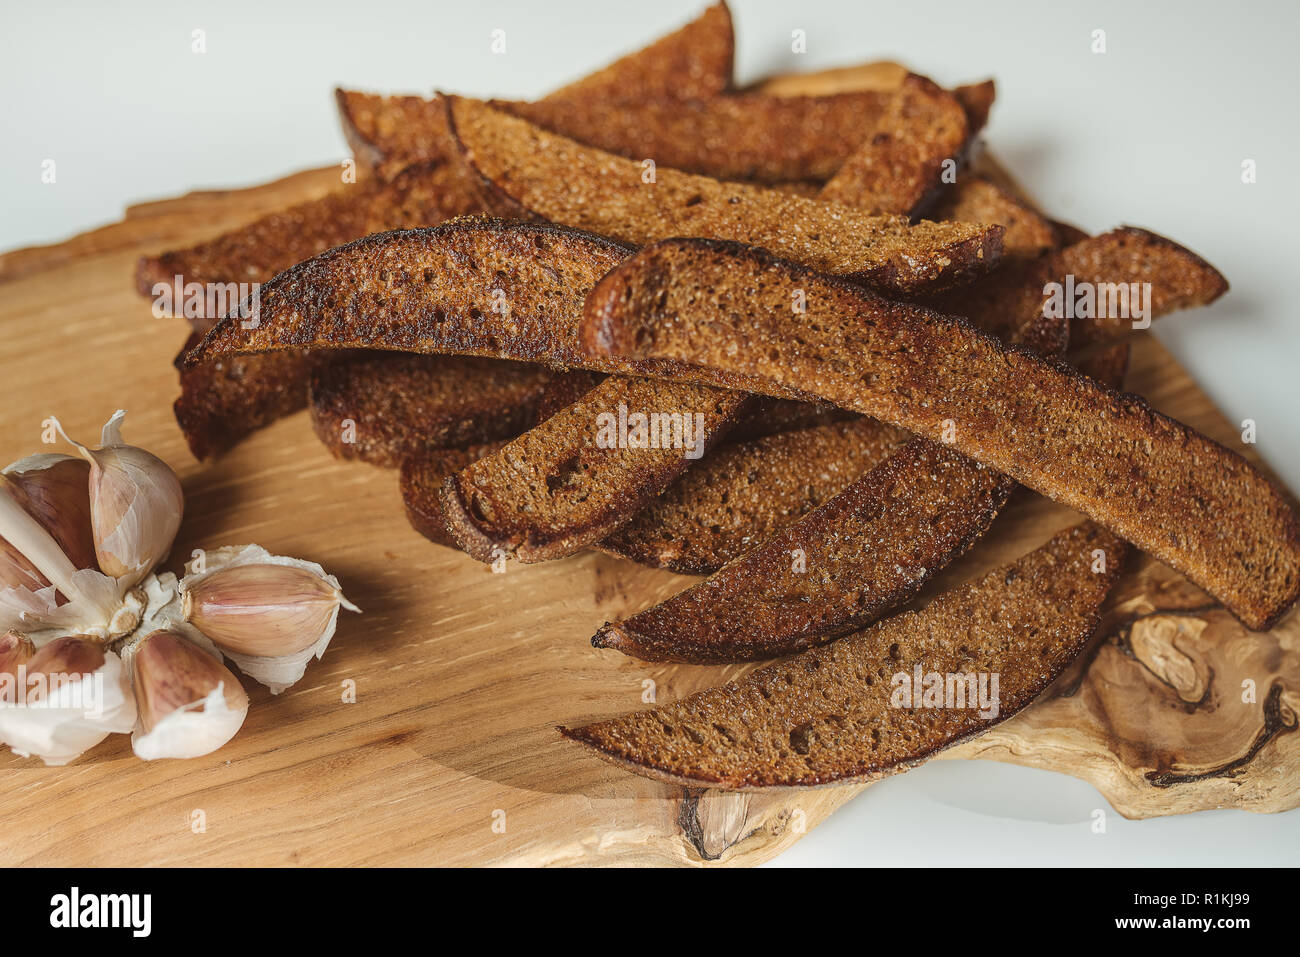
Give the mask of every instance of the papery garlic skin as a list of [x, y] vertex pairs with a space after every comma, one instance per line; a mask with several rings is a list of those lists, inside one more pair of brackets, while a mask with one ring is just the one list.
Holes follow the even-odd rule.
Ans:
[[[321, 657], [335, 632], [339, 608], [361, 611], [343, 596], [337, 579], [317, 564], [272, 554], [258, 545], [222, 548], [206, 554], [203, 571], [186, 575], [180, 582], [186, 620], [214, 642], [243, 672], [278, 694], [301, 678], [310, 659]], [[298, 603], [286, 608], [286, 601]]]
[[91, 464], [89, 487], [91, 522], [98, 565], [104, 573], [129, 587], [136, 584], [167, 556], [181, 523], [184, 501], [179, 479], [165, 462], [143, 449], [124, 444], [119, 429], [126, 411], [118, 410], [103, 428], [101, 446], [93, 450], [69, 438], [55, 422], [61, 433]]
[[18, 756], [38, 756], [48, 765], [63, 765], [76, 758], [111, 734], [130, 732], [136, 723], [135, 700], [119, 657], [111, 651], [104, 651], [98, 643], [81, 636], [66, 636], [47, 643], [19, 670], [26, 693], [19, 701], [0, 703], [0, 737]]
[[133, 751], [142, 759], [191, 758], [211, 753], [229, 741], [242, 725], [249, 707], [249, 700], [238, 680], [221, 662], [219, 657], [201, 649], [175, 632], [158, 630], [144, 638], [134, 649], [131, 672], [139, 722], [132, 736]]

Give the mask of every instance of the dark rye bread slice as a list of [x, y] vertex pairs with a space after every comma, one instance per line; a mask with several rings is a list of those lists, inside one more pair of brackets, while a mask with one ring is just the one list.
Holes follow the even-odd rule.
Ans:
[[[1058, 274], [1073, 276], [1076, 285], [1086, 282], [1098, 288], [1114, 283], [1150, 283], [1150, 319], [1174, 311], [1212, 303], [1228, 290], [1228, 282], [1220, 272], [1198, 255], [1173, 241], [1144, 229], [1122, 226], [1108, 233], [1067, 246], [1056, 255]], [[1118, 308], [1102, 308], [1081, 321], [1072, 317], [1070, 345], [1073, 349], [1126, 334], [1133, 328], [1133, 319]], [[1118, 305], [1107, 296], [1107, 307]]]
[[380, 352], [340, 356], [320, 363], [311, 375], [309, 403], [313, 428], [324, 445], [338, 458], [360, 460], [384, 467], [396, 468], [409, 454], [422, 449], [458, 448], [515, 436], [531, 425], [552, 373], [539, 365], [482, 358]]
[[[939, 752], [1014, 715], [1040, 695], [1087, 646], [1100, 621], [1100, 608], [1125, 563], [1127, 545], [1100, 527], [1089, 522], [1060, 533], [1041, 548], [974, 581], [940, 595], [921, 610], [901, 614], [838, 641], [759, 670], [735, 682], [694, 694], [671, 705], [559, 731], [632, 772], [686, 786], [749, 790], [776, 787], [807, 787], [874, 779], [914, 767]], [[915, 698], [902, 696], [916, 676], [921, 678]]]
[[408, 522], [417, 531], [434, 542], [453, 548], [459, 548], [447, 525], [446, 515], [441, 500], [441, 488], [446, 478], [504, 446], [505, 440], [467, 447], [439, 449], [428, 448], [415, 451], [403, 460], [400, 467], [400, 488]]
[[724, 445], [688, 471], [630, 521], [595, 547], [652, 567], [663, 567], [682, 574], [709, 574], [766, 540], [779, 528], [817, 508], [910, 440], [908, 433], [867, 418], [856, 418]]
[[965, 173], [940, 196], [930, 213], [931, 218], [942, 221], [956, 221], [1000, 225], [1004, 227], [1002, 270], [1013, 260], [1032, 259], [1061, 245], [1056, 226], [1033, 208], [997, 184], [978, 174]]
[[330, 250], [287, 269], [262, 286], [257, 325], [249, 329], [234, 316], [219, 322], [186, 360], [191, 365], [232, 354], [274, 352], [283, 350], [376, 348], [402, 352], [462, 354], [538, 362], [558, 367], [593, 366], [602, 371], [637, 371], [637, 363], [589, 359], [579, 346], [577, 336], [584, 295], [600, 277], [630, 253], [630, 246], [565, 227], [465, 217], [434, 228], [376, 234]]
[[853, 280], [908, 294], [953, 285], [982, 274], [992, 267], [1001, 249], [1001, 227], [954, 223], [909, 225], [905, 217], [868, 215], [846, 206], [658, 167], [652, 183], [642, 182], [643, 165], [577, 144], [477, 101], [450, 96], [447, 106], [460, 161], [480, 184], [485, 202], [497, 215], [553, 221], [637, 244], [675, 236], [699, 236], [742, 241]]
[[[140, 258], [135, 281], [141, 295], [152, 296], [155, 283], [172, 285], [178, 275], [184, 283], [263, 283], [290, 266], [330, 249], [373, 233], [409, 227], [434, 226], [450, 218], [482, 209], [476, 197], [459, 186], [462, 181], [446, 163], [425, 163], [408, 169], [389, 183], [369, 182], [347, 185], [323, 197], [278, 211], [216, 238], [187, 248]], [[187, 316], [198, 332], [206, 332], [222, 315]]]
[[[262, 283], [297, 262], [367, 234], [406, 225], [429, 225], [478, 208], [478, 199], [458, 186], [464, 180], [449, 173], [447, 164], [424, 164], [408, 169], [390, 183], [346, 186], [330, 195], [276, 212], [214, 239], [188, 248], [140, 258], [135, 278], [141, 295], [152, 296], [155, 284], [212, 284]], [[177, 420], [194, 455], [201, 460], [222, 453], [256, 430], [304, 407], [312, 362], [306, 354], [284, 352], [272, 357], [248, 357], [187, 370], [180, 375], [181, 395], [173, 406]], [[199, 309], [186, 316], [196, 330], [205, 333], [220, 317]]]
[[525, 563], [564, 557], [604, 537], [652, 499], [719, 438], [752, 400], [745, 394], [661, 380], [610, 377], [574, 403], [494, 453], [476, 461], [445, 481], [441, 498], [448, 527], [463, 551], [480, 561], [491, 562], [504, 552]]
[[972, 134], [967, 114], [957, 98], [923, 76], [908, 75], [892, 97], [872, 129], [859, 139], [855, 151], [845, 158], [819, 195], [820, 200], [843, 203], [869, 212], [917, 215], [933, 201], [941, 187], [946, 163], [962, 164]]
[[1016, 323], [1036, 314], [1069, 315], [1070, 349], [1075, 349], [1131, 331], [1134, 319], [1123, 317], [1117, 308], [1119, 300], [1105, 294], [1101, 309], [1059, 309], [1047, 291], [1050, 283], [1061, 287], [1062, 296], [1068, 277], [1073, 277], [1076, 289], [1131, 288], [1131, 284], [1150, 283], [1150, 320], [1170, 312], [1213, 302], [1228, 288], [1225, 278], [1199, 256], [1170, 240], [1139, 228], [1121, 227], [1097, 236], [1089, 237], [1033, 261], [1010, 264], [962, 290], [952, 290], [927, 299], [925, 303], [944, 313], [964, 316], [980, 328], [996, 333], [1002, 323]]
[[[637, 161], [652, 160], [659, 166], [729, 181], [767, 184], [830, 180], [870, 139], [896, 132], [918, 142], [927, 136], [929, 124], [951, 121], [930, 107], [924, 115], [916, 92], [909, 90], [903, 104], [898, 93], [867, 90], [817, 96], [777, 98], [758, 94], [731, 94], [696, 100], [644, 100], [593, 109], [590, 103], [570, 100], [550, 100], [534, 103], [492, 101], [491, 105], [546, 130], [598, 150]], [[965, 138], [965, 115], [955, 97], [935, 86], [932, 98], [945, 100], [960, 117]]]
[[263, 355], [229, 356], [188, 367], [183, 366], [184, 357], [200, 340], [199, 334], [193, 332], [176, 358], [182, 394], [173, 403], [173, 413], [193, 455], [202, 461], [223, 453], [257, 430], [302, 409], [306, 405], [308, 380], [316, 359], [302, 352], [281, 352]]
[[773, 659], [822, 644], [877, 620], [881, 615], [914, 597], [931, 577], [961, 555], [985, 533], [1015, 487], [1014, 481], [982, 468], [937, 443], [919, 440], [908, 443], [813, 512], [789, 525], [702, 582], [626, 620], [606, 623], [592, 639], [593, 646], [613, 648], [643, 660], [709, 664]]
[[[737, 244], [680, 238], [649, 246], [611, 272], [588, 297], [582, 340], [593, 354], [652, 358], [725, 370], [756, 392], [794, 388], [928, 437], [951, 436], [953, 448], [1049, 497], [1076, 508], [1188, 576], [1253, 629], [1267, 628], [1293, 605], [1300, 590], [1300, 528], [1283, 494], [1244, 458], [1153, 409], [1137, 396], [1114, 393], [1066, 366], [1001, 343], [965, 322], [914, 305], [889, 302], [859, 287]], [[793, 314], [788, 305], [797, 289], [806, 297], [807, 313]]]
[[[590, 75], [556, 90], [543, 101], [561, 101], [584, 106], [594, 122], [614, 104], [647, 100], [692, 100], [716, 96], [731, 87], [734, 55], [734, 35], [731, 14], [725, 3], [717, 3], [706, 9], [700, 17], [680, 29]], [[429, 98], [414, 96], [384, 96], [336, 89], [336, 100], [345, 136], [360, 166], [385, 176], [414, 161], [443, 158], [445, 139], [445, 115]]]
[[[303, 350], [380, 349], [397, 352], [475, 355], [627, 375], [671, 375], [674, 370], [662, 363], [591, 357], [580, 345], [578, 335], [585, 295], [600, 277], [632, 251], [632, 247], [600, 236], [552, 224], [465, 217], [431, 228], [376, 234], [330, 250], [286, 270], [261, 287], [257, 324], [248, 329], [237, 315], [221, 320], [185, 358], [186, 368], [226, 356]], [[719, 373], [711, 383], [722, 389], [736, 388], [734, 377]], [[814, 399], [792, 389], [782, 397], [807, 401]]]

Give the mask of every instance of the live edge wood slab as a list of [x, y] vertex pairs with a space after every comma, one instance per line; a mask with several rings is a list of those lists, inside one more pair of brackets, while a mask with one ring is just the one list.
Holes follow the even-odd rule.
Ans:
[[[7, 395], [0, 407], [0, 465], [40, 449], [44, 419], [57, 414], [71, 435], [93, 439], [115, 408], [126, 408], [125, 438], [164, 457], [183, 478], [188, 510], [171, 562], [174, 571], [193, 549], [250, 542], [324, 564], [366, 614], [343, 616], [334, 644], [298, 685], [277, 698], [246, 680], [253, 706], [242, 732], [215, 755], [190, 761], [142, 763], [118, 735], [64, 769], [0, 754], [0, 865], [377, 865], [752, 864], [771, 858], [857, 794], [861, 787], [753, 794], [682, 790], [621, 772], [558, 736], [554, 729], [665, 701], [737, 676], [743, 667], [650, 666], [588, 645], [596, 626], [669, 597], [689, 580], [595, 553], [496, 573], [413, 532], [404, 519], [395, 473], [330, 458], [302, 413], [269, 428], [218, 461], [201, 466], [191, 458], [170, 412], [178, 387], [170, 361], [188, 334], [181, 320], [154, 319], [131, 285], [138, 255], [194, 242], [338, 185], [338, 170], [325, 168], [249, 190], [198, 193], [132, 208], [121, 222], [56, 245], [0, 255], [0, 359]], [[1300, 615], [1291, 614], [1271, 633], [1249, 634], [1178, 575], [1142, 557], [1119, 584], [1093, 648], [1029, 710], [942, 757], [1006, 761], [1071, 774], [1089, 781], [1126, 817], [1143, 818], [1224, 807], [1271, 813], [1300, 806]], [[1166, 412], [1236, 449], [1241, 437], [1153, 337], [1137, 336], [1128, 386]], [[985, 540], [927, 590], [928, 595], [1028, 551], [1079, 517], [1045, 500], [1019, 491]]]

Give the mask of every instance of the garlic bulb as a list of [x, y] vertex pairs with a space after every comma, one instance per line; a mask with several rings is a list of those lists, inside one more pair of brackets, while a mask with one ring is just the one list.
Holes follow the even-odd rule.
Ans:
[[256, 545], [210, 551], [202, 568], [182, 580], [156, 568], [172, 547], [184, 511], [180, 482], [168, 466], [152, 454], [121, 442], [119, 410], [104, 427], [101, 446], [94, 450], [68, 439], [83, 457], [40, 453], [0, 471], [0, 741], [20, 755], [41, 757], [48, 764], [65, 764], [113, 733], [132, 733], [133, 749], [140, 758], [197, 757], [221, 747], [242, 727], [250, 703], [246, 692], [223, 661], [223, 654], [277, 694], [302, 677], [309, 659], [321, 656], [333, 636], [340, 607], [358, 610], [342, 596], [338, 581], [317, 564], [275, 555]]
[[210, 639], [246, 673], [278, 693], [302, 677], [308, 660], [321, 657], [335, 631], [339, 609], [360, 610], [343, 596], [338, 581], [318, 564], [271, 554], [258, 545], [219, 549], [206, 555], [204, 572], [189, 574], [181, 580], [184, 619]]
[[53, 640], [37, 650], [27, 662], [19, 666], [19, 693], [14, 701], [0, 702], [0, 739], [18, 755], [41, 757], [47, 765], [64, 765], [112, 733], [126, 733], [134, 727], [137, 716], [134, 699], [119, 657], [85, 636], [67, 636]]
[[68, 438], [90, 463], [90, 515], [98, 564], [104, 573], [130, 586], [137, 583], [167, 556], [180, 525], [183, 511], [183, 492], [175, 473], [161, 460], [143, 449], [125, 444], [121, 439], [120, 424], [126, 413], [119, 409], [103, 428], [100, 448], [93, 450]]
[[144, 760], [197, 757], [212, 752], [230, 740], [242, 725], [249, 707], [249, 700], [238, 680], [216, 657], [174, 632], [160, 630], [150, 634], [135, 647], [131, 667], [131, 674], [138, 714], [138, 725], [132, 736], [133, 751]]

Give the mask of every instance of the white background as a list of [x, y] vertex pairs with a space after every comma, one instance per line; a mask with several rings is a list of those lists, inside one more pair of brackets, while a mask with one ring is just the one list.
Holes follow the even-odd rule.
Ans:
[[[1150, 227], [1197, 250], [1227, 275], [1233, 288], [1215, 307], [1165, 320], [1157, 332], [1233, 420], [1256, 419], [1260, 449], [1294, 490], [1300, 486], [1297, 363], [1300, 341], [1291, 285], [1297, 274], [1297, 120], [1299, 4], [1281, 1], [1245, 3], [841, 2], [733, 0], [741, 84], [775, 71], [806, 70], [892, 56], [946, 84], [996, 77], [1000, 91], [986, 139], [1019, 180], [1054, 214], [1095, 232], [1123, 223]], [[126, 204], [199, 188], [248, 186], [346, 156], [333, 111], [333, 86], [415, 93], [441, 88], [479, 96], [536, 97], [691, 19], [707, 0], [637, 2], [412, 2], [316, 0], [310, 3], [235, 2], [43, 3], [4, 1], [0, 21], [0, 249], [54, 241], [118, 218]], [[1300, 813], [1266, 817], [1231, 811], [1133, 824], [1110, 812], [1106, 836], [1091, 833], [1091, 811], [1106, 804], [1090, 786], [1063, 776], [982, 762], [937, 762], [874, 787], [778, 860], [790, 864], [864, 863], [894, 865], [1298, 863]], [[807, 31], [807, 54], [790, 54], [791, 30]], [[490, 33], [506, 30], [507, 54], [489, 52]], [[1242, 185], [1241, 162], [1256, 160], [1258, 183]], [[57, 185], [41, 184], [41, 163], [56, 160]], [[1090, 53], [1092, 30], [1106, 30], [1107, 53]], [[191, 33], [206, 30], [206, 54], [191, 53]]]

